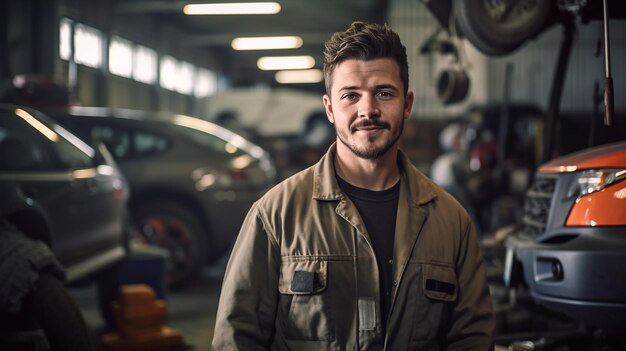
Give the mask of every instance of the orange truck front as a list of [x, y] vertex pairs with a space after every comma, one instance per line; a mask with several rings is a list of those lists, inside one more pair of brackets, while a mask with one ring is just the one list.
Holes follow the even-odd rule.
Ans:
[[521, 267], [523, 278], [534, 300], [551, 309], [565, 314], [587, 325], [608, 329], [620, 329], [626, 321], [626, 141], [591, 148], [558, 158], [540, 166], [526, 195], [521, 229], [507, 239], [507, 269], [505, 273], [505, 282], [511, 284], [513, 266]]

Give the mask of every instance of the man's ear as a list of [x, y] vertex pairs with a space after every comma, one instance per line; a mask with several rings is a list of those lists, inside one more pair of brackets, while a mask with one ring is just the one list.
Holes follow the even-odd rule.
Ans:
[[334, 116], [332, 108], [332, 105], [330, 97], [326, 94], [323, 97], [323, 102], [325, 109], [326, 114], [329, 121], [334, 124]]
[[405, 101], [404, 112], [404, 118], [406, 119], [410, 117], [412, 111], [414, 99], [414, 94], [412, 91], [408, 91], [406, 95]]

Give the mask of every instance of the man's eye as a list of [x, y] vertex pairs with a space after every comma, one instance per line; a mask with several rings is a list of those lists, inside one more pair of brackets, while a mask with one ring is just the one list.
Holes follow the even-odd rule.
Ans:
[[356, 94], [351, 93], [347, 93], [347, 94], [342, 95], [342, 99], [351, 100], [352, 100], [356, 98]]
[[385, 98], [387, 97], [391, 97], [394, 95], [390, 92], [384, 91], [382, 91], [378, 93], [377, 96]]

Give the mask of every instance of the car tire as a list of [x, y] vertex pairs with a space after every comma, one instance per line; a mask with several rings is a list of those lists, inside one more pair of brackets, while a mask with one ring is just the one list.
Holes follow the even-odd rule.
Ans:
[[206, 231], [200, 219], [190, 210], [184, 206], [173, 202], [161, 202], [157, 203], [144, 205], [136, 209], [133, 214], [133, 220], [135, 228], [133, 235], [141, 242], [161, 247], [167, 250], [169, 255], [166, 266], [165, 280], [168, 288], [175, 289], [185, 287], [203, 264], [207, 253], [207, 240]]
[[36, 325], [44, 331], [51, 351], [62, 350], [96, 350], [92, 335], [77, 304], [70, 295], [62, 282], [56, 276], [42, 271], [34, 285], [33, 291], [22, 300], [23, 312], [32, 318]]
[[[518, 0], [506, 2], [498, 2], [486, 0], [455, 0], [453, 5], [458, 29], [464, 37], [468, 39], [479, 51], [491, 56], [498, 56], [511, 53], [528, 40], [532, 38], [549, 25], [555, 8], [555, 1], [540, 1]], [[505, 10], [501, 9], [507, 2], [513, 5], [512, 9]], [[498, 10], [509, 13], [498, 19]]]

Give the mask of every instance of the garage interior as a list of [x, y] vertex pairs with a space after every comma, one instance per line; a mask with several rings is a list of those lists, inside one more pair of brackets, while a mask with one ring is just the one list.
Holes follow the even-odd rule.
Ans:
[[[465, 153], [471, 171], [462, 187], [470, 199], [466, 203], [480, 234], [498, 323], [495, 338], [497, 350], [620, 350], [626, 348], [623, 336], [625, 317], [607, 317], [608, 322], [588, 311], [569, 314], [537, 301], [505, 244], [507, 237], [520, 228], [527, 208], [525, 204], [538, 168], [554, 158], [597, 146], [626, 140], [626, 4], [619, 0], [472, 1], [384, 0], [297, 0], [279, 1], [279, 13], [264, 15], [188, 15], [182, 9], [195, 2], [155, 0], [7, 0], [0, 3], [0, 95], [2, 102], [34, 107], [101, 107], [113, 110], [138, 110], [199, 117], [235, 131], [269, 151], [276, 170], [276, 183], [316, 162], [329, 145], [328, 129], [320, 127], [322, 137], [315, 139], [318, 123], [326, 121], [321, 99], [326, 90], [321, 75], [324, 43], [334, 32], [343, 31], [355, 20], [389, 24], [400, 36], [407, 49], [410, 87], [415, 94], [414, 107], [399, 144], [401, 148], [424, 174], [431, 175], [433, 162], [445, 152], [444, 132], [452, 123], [461, 127], [465, 137], [482, 145]], [[170, 287], [164, 279], [170, 253], [144, 243], [130, 243], [139, 254], [125, 266], [138, 284], [147, 284], [166, 305], [163, 323], [181, 336], [168, 347], [158, 344], [137, 349], [210, 350], [221, 281], [229, 253], [213, 256], [182, 286]], [[103, 340], [113, 332], [100, 311], [99, 288], [92, 281], [67, 287], [80, 309], [98, 350], [127, 349]], [[259, 69], [262, 56], [307, 56], [312, 77], [306, 82], [285, 82], [281, 71]], [[233, 38], [263, 36], [298, 36], [302, 42], [294, 49], [234, 50]], [[503, 25], [503, 42], [466, 30], [484, 6]], [[614, 210], [617, 222], [607, 226], [617, 235], [623, 235], [626, 228], [626, 195]], [[617, 300], [595, 301], [604, 306], [598, 316], [626, 311], [626, 297]], [[569, 274], [573, 270], [549, 262], [548, 272], [558, 277], [562, 268]], [[625, 281], [623, 268], [606, 280]], [[613, 100], [605, 98], [609, 72]], [[603, 5], [608, 5], [608, 19], [603, 21]], [[533, 30], [523, 27], [535, 19]], [[619, 160], [626, 169], [624, 150]], [[618, 177], [622, 190], [626, 183]]]

